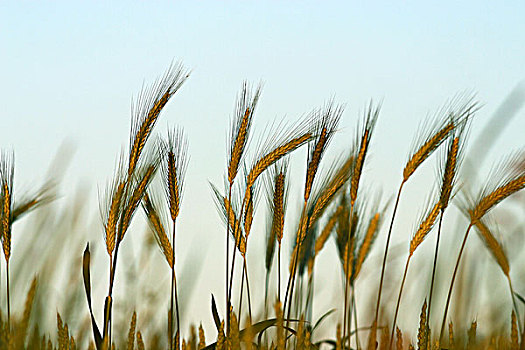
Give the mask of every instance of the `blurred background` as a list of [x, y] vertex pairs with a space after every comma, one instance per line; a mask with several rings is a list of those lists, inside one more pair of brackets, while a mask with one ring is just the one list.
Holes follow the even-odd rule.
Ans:
[[[520, 1], [404, 2], [347, 3], [342, 1], [192, 2], [132, 2], [0, 1], [0, 87], [1, 149], [15, 151], [15, 191], [22, 193], [38, 187], [48, 175], [59, 181], [58, 200], [16, 224], [13, 233], [13, 295], [24, 295], [40, 261], [54, 261], [43, 266], [55, 282], [48, 281], [45, 309], [65, 310], [75, 300], [86, 315], [72, 314], [67, 322], [81, 324], [88, 313], [81, 285], [80, 261], [86, 241], [91, 243], [93, 267], [92, 280], [96, 318], [101, 320], [103, 299], [107, 286], [107, 264], [99, 206], [101, 196], [112, 176], [121, 150], [128, 149], [131, 103], [145, 86], [154, 82], [173, 62], [181, 61], [192, 74], [163, 112], [155, 130], [164, 136], [167, 126], [182, 125], [188, 137], [190, 158], [177, 235], [177, 266], [184, 324], [201, 322], [212, 338], [214, 331], [209, 304], [213, 292], [223, 313], [224, 226], [214, 205], [208, 181], [222, 188], [230, 121], [242, 81], [264, 84], [254, 123], [254, 140], [273, 121], [283, 119], [292, 122], [331, 99], [346, 105], [339, 131], [328, 151], [327, 160], [350, 148], [357, 124], [370, 100], [383, 102], [363, 179], [363, 187], [383, 194], [383, 204], [395, 194], [408, 153], [422, 121], [459, 93], [473, 93], [482, 106], [473, 121], [468, 146], [475, 171], [469, 174], [483, 181], [492, 163], [511, 151], [523, 147], [525, 124], [525, 44], [525, 3]], [[166, 312], [149, 315], [148, 302], [168, 305], [170, 271], [146, 226], [140, 211], [122, 249], [123, 257], [117, 273], [116, 322], [128, 323], [133, 308], [139, 312], [139, 325], [165, 321]], [[411, 235], [435, 177], [437, 158], [433, 157], [406, 187], [395, 228], [391, 292], [396, 291]], [[508, 318], [512, 305], [507, 301], [485, 308], [479, 307], [494, 295], [508, 293], [504, 278], [477, 238], [470, 238], [469, 249], [485, 259], [476, 260], [477, 285], [471, 286], [478, 297], [463, 312], [483, 326], [483, 318]], [[314, 319], [331, 308], [339, 307], [342, 293], [340, 267], [332, 239], [318, 260]], [[502, 241], [508, 250], [512, 265], [519, 265], [521, 235], [511, 235], [523, 221], [523, 196], [501, 210]], [[260, 201], [260, 216], [256, 217], [248, 254], [251, 283], [263, 287], [265, 234], [265, 200]], [[289, 253], [290, 233], [295, 228], [307, 154], [305, 148], [291, 156], [292, 184], [284, 251]], [[356, 286], [363, 291], [377, 286], [386, 224]], [[431, 244], [426, 244], [416, 255], [407, 281], [429, 281]], [[425, 294], [406, 291], [403, 307], [415, 309], [400, 320], [400, 325], [414, 329]], [[462, 220], [451, 217], [445, 224], [443, 252], [458, 250], [457, 238], [463, 231]], [[525, 270], [511, 270], [517, 291], [525, 294]], [[376, 296], [356, 292], [362, 306]], [[263, 299], [264, 289], [252, 287], [253, 300]], [[14, 298], [14, 309], [22, 308], [23, 298]], [[437, 310], [447, 290], [437, 293]], [[55, 312], [48, 312], [49, 323], [54, 325]], [[146, 244], [153, 246], [148, 254], [141, 248]], [[360, 310], [366, 320], [369, 310]]]

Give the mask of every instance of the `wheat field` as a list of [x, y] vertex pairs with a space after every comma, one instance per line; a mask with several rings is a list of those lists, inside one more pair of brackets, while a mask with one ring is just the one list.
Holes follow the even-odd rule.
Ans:
[[[222, 234], [221, 261], [224, 300], [199, 300], [208, 310], [215, 329], [205, 331], [185, 305], [192, 291], [187, 279], [177, 274], [181, 253], [193, 248], [178, 245], [179, 237], [192, 234], [179, 229], [179, 215], [193, 194], [184, 188], [192, 141], [180, 126], [158, 131], [156, 125], [166, 105], [176, 103], [178, 91], [191, 82], [190, 71], [179, 63], [171, 65], [155, 82], [142, 90], [132, 107], [130, 132], [128, 146], [120, 152], [114, 172], [99, 195], [100, 222], [104, 234], [96, 244], [105, 246], [104, 254], [94, 254], [86, 238], [85, 201], [81, 192], [61, 210], [51, 206], [57, 198], [58, 177], [47, 178], [37, 191], [22, 194], [15, 184], [15, 152], [3, 151], [0, 157], [1, 242], [4, 257], [0, 317], [0, 349], [286, 349], [435, 349], [490, 348], [525, 349], [525, 292], [515, 288], [524, 272], [521, 261], [508, 255], [504, 235], [523, 236], [523, 221], [510, 207], [524, 205], [520, 192], [525, 186], [525, 151], [519, 149], [496, 161], [487, 178], [476, 177], [476, 160], [469, 156], [469, 135], [481, 107], [474, 94], [457, 94], [440, 109], [423, 119], [404, 163], [395, 171], [400, 180], [397, 193], [381, 193], [381, 184], [367, 185], [370, 153], [382, 140], [375, 138], [375, 127], [382, 122], [381, 104], [371, 100], [357, 118], [353, 139], [342, 154], [332, 155], [330, 145], [338, 135], [345, 106], [332, 100], [296, 121], [280, 124], [264, 133], [252, 126], [263, 94], [262, 87], [243, 83], [236, 99], [236, 108], [229, 126], [223, 184], [209, 183], [210, 198], [224, 224], [211, 234]], [[403, 201], [423, 163], [435, 168], [433, 183], [421, 196], [427, 198], [422, 207]], [[319, 285], [342, 292], [337, 308], [324, 310], [314, 319], [313, 305], [319, 300]], [[339, 279], [329, 280], [316, 264], [324, 254], [337, 255]], [[129, 236], [136, 235], [135, 218], [145, 217], [147, 234], [135, 255], [130, 254]], [[396, 229], [396, 220], [403, 209], [421, 214], [409, 235]], [[500, 289], [477, 282], [490, 265], [501, 275], [491, 281], [503, 284]], [[292, 176], [292, 158], [306, 153], [303, 177]], [[254, 276], [250, 256], [258, 256], [266, 276]], [[249, 245], [249, 237], [266, 231], [265, 246]], [[479, 326], [469, 307], [491, 315]], [[51, 295], [60, 288], [66, 300], [60, 307]], [[163, 274], [165, 285], [150, 281], [149, 274]], [[23, 239], [13, 240], [19, 231], [18, 219], [25, 222]], [[290, 203], [294, 189], [301, 188], [300, 203]], [[126, 293], [114, 292], [118, 280], [124, 281]], [[416, 318], [420, 321], [406, 329], [404, 320]], [[452, 236], [454, 247], [441, 245]], [[198, 258], [206, 250], [197, 249], [191, 253]], [[423, 295], [423, 302], [415, 304], [414, 295]], [[395, 261], [399, 259], [405, 268], [400, 272]], [[285, 242], [292, 242], [292, 250], [283, 249]], [[375, 283], [359, 283], [360, 277]], [[401, 246], [391, 243], [403, 238]]]

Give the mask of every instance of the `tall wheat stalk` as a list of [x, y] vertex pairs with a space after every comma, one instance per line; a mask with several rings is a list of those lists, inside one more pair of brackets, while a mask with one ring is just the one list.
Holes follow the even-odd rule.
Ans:
[[[239, 165], [242, 165], [245, 154], [245, 150], [248, 142], [255, 109], [261, 92], [261, 86], [258, 87], [253, 94], [249, 90], [248, 84], [244, 82], [238, 99], [236, 112], [231, 124], [228, 154], [227, 176], [228, 180], [228, 202], [231, 204], [232, 188], [239, 169]], [[230, 319], [229, 321], [230, 314], [231, 296], [230, 292], [231, 288], [231, 279], [229, 283], [228, 277], [230, 269], [228, 260], [229, 258], [229, 239], [230, 233], [229, 231], [231, 226], [229, 220], [230, 216], [228, 214], [226, 229], [226, 247], [225, 270], [225, 295], [226, 301], [225, 306], [226, 308], [225, 313], [227, 316], [226, 328], [229, 335]], [[235, 261], [233, 257], [231, 273], [233, 277], [233, 265]]]
[[307, 207], [315, 177], [321, 161], [326, 149], [333, 137], [343, 111], [342, 106], [334, 106], [333, 103], [329, 103], [324, 110], [314, 112], [314, 114], [318, 114], [314, 132], [315, 139], [309, 144], [305, 184], [303, 197], [304, 199], [299, 228], [296, 239], [296, 245], [297, 247], [295, 255], [292, 259], [292, 267], [286, 290], [285, 301], [283, 312], [287, 312], [287, 327], [291, 313], [291, 305], [293, 298], [293, 293], [297, 270], [298, 256], [302, 242], [306, 234], [311, 216], [307, 214]]
[[[356, 136], [356, 143], [359, 139], [359, 145], [354, 148], [358, 150], [352, 174], [350, 180], [350, 228], [352, 225], [354, 207], [357, 199], [360, 180], [364, 166], [370, 142], [380, 110], [380, 105], [374, 108], [371, 101], [363, 118], [362, 130], [359, 130]], [[348, 330], [346, 326], [348, 320], [351, 316], [351, 310], [347, 311], [348, 297], [348, 289], [350, 284], [349, 275], [347, 275], [347, 279], [345, 280], [344, 295], [343, 322], [343, 339], [345, 339], [347, 332], [350, 334], [350, 321], [348, 321]], [[356, 339], [358, 336], [358, 331], [356, 328]], [[352, 282], [352, 294], [354, 288]], [[350, 239], [350, 234], [347, 238]]]

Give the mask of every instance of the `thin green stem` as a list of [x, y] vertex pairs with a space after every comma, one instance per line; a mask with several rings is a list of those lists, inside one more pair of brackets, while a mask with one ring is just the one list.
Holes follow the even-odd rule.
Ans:
[[430, 290], [429, 294], [429, 298], [427, 314], [427, 323], [430, 324], [431, 306], [432, 305], [433, 293], [437, 263], [438, 257], [438, 252], [441, 232], [443, 216], [444, 214], [444, 210], [441, 210], [441, 214], [439, 219], [437, 235], [436, 241], [434, 258], [433, 265]]
[[399, 202], [403, 186], [405, 182], [402, 181], [397, 194], [396, 200], [388, 233], [385, 248], [382, 265], [380, 281], [377, 299], [375, 312], [374, 323], [372, 324], [377, 324], [379, 314], [379, 310], [383, 285], [387, 259], [388, 252], [391, 235], [392, 233], [393, 225]]

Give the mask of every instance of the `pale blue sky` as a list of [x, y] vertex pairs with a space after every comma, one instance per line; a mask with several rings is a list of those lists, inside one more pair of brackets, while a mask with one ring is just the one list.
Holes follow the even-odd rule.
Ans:
[[[350, 144], [356, 119], [370, 98], [384, 101], [364, 182], [381, 186], [389, 196], [398, 182], [418, 122], [460, 91], [474, 91], [484, 106], [474, 123], [472, 133], [473, 138], [507, 95], [525, 76], [525, 3], [521, 1], [352, 2], [318, 1], [218, 1], [70, 2], [2, 1], [0, 6], [0, 114], [2, 129], [1, 148], [15, 150], [17, 185], [41, 180], [60, 143], [71, 139], [76, 149], [66, 182], [70, 187], [82, 181], [88, 185], [94, 197], [110, 177], [120, 149], [127, 146], [131, 98], [138, 95], [144, 81], [148, 84], [165, 71], [170, 62], [180, 60], [193, 71], [191, 76], [166, 109], [158, 124], [158, 131], [164, 132], [166, 125], [182, 125], [188, 134], [191, 158], [180, 229], [182, 246], [192, 240], [184, 237], [185, 232], [223, 248], [223, 232], [212, 202], [207, 180], [220, 184], [225, 165], [225, 145], [229, 119], [234, 109], [235, 98], [243, 80], [265, 83], [253, 131], [261, 131], [267, 122], [279, 116], [294, 120], [332, 98], [347, 105], [340, 133], [333, 145], [334, 154]], [[494, 157], [523, 146], [524, 114], [523, 109], [507, 128]], [[207, 283], [219, 296], [222, 291], [222, 280]], [[411, 228], [415, 212], [400, 220]], [[195, 296], [208, 301], [209, 289]], [[212, 272], [221, 275], [222, 260]], [[102, 232], [94, 232], [93, 240], [102, 240]], [[427, 175], [433, 176], [433, 164], [428, 167]], [[422, 197], [417, 191], [407, 200]]]

